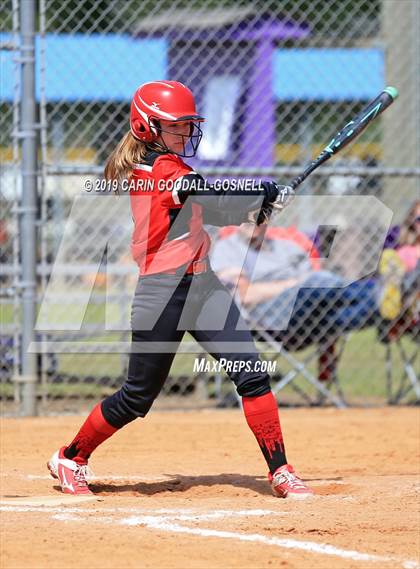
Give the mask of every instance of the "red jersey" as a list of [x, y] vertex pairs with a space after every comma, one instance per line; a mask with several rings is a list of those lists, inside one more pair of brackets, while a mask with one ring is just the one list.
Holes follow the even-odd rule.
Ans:
[[149, 152], [145, 159], [145, 163], [137, 165], [133, 170], [130, 185], [130, 198], [134, 229], [132, 237], [132, 254], [139, 267], [140, 275], [159, 273], [175, 269], [183, 265], [187, 266], [195, 260], [205, 258], [210, 248], [210, 239], [203, 227], [202, 206], [189, 200], [182, 205], [174, 188], [175, 181], [182, 182], [182, 177], [193, 172], [192, 168], [185, 164], [179, 156], [171, 154], [161, 154]]

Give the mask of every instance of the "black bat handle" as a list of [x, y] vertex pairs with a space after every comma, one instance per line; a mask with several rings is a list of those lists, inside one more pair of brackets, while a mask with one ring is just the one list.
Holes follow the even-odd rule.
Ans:
[[307, 168], [299, 175], [292, 179], [292, 181], [288, 184], [293, 190], [301, 184], [310, 174], [313, 171], [317, 168], [323, 163], [331, 157], [331, 154], [323, 150], [319, 156], [309, 164]]

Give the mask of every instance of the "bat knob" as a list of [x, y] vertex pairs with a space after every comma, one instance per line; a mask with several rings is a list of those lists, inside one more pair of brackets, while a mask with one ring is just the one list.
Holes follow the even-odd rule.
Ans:
[[395, 87], [389, 86], [385, 88], [384, 91], [385, 92], [391, 96], [394, 101], [399, 95], [399, 93], [398, 91]]

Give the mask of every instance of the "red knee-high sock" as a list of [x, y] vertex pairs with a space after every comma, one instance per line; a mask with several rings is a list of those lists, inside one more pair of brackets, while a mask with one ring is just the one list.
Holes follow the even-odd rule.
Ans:
[[110, 425], [105, 419], [102, 413], [101, 405], [99, 402], [91, 412], [73, 440], [64, 451], [64, 456], [77, 462], [82, 463], [86, 463], [92, 452], [103, 442], [116, 432], [118, 429]]
[[287, 462], [280, 423], [277, 403], [271, 391], [264, 395], [256, 397], [242, 397], [244, 413], [248, 424], [255, 436], [265, 458], [270, 471], [272, 473]]

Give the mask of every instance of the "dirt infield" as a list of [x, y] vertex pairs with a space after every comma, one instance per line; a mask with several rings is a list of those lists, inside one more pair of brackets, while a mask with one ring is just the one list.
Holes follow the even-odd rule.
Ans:
[[48, 477], [45, 462], [60, 444], [68, 442], [83, 417], [62, 417], [31, 419], [4, 419], [2, 423], [1, 476], [1, 568], [8, 568], [213, 568], [238, 568], [283, 567], [304, 568], [417, 567], [420, 552], [419, 465], [419, 410], [414, 408], [385, 408], [370, 410], [307, 409], [281, 411], [289, 460], [316, 491], [316, 497], [303, 501], [282, 500], [271, 496], [261, 455], [240, 411], [152, 412], [146, 419], [129, 425], [96, 451], [90, 463], [97, 476], [91, 486], [96, 495], [93, 501], [80, 501], [62, 495], [53, 480]]

